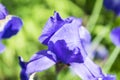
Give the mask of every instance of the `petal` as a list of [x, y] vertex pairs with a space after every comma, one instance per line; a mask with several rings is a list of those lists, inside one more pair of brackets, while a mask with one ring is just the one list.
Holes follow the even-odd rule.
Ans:
[[22, 59], [18, 59], [20, 60], [20, 65], [22, 69], [21, 72], [21, 79], [24, 80], [25, 77], [26, 79], [27, 80], [27, 78], [31, 77], [29, 76], [36, 72], [40, 72], [49, 68], [55, 64], [56, 62], [53, 60], [54, 58], [50, 56], [54, 56], [52, 54], [54, 53], [44, 50], [39, 52], [37, 54], [33, 55], [29, 62], [27, 62], [27, 63], [22, 61]]
[[[65, 45], [68, 49], [72, 51], [76, 48], [79, 48], [80, 49], [80, 53], [81, 53], [83, 57], [86, 57], [87, 53], [84, 51], [83, 42], [82, 44], [81, 39], [79, 33], [79, 28], [81, 27], [81, 23], [82, 23], [81, 19], [76, 18], [72, 17], [71, 17], [68, 19], [72, 21], [71, 22], [64, 24], [63, 27], [60, 28], [51, 38], [49, 42], [53, 42], [51, 43], [55, 44], [59, 42], [64, 41]], [[55, 51], [57, 47], [58, 49], [58, 46], [56, 46], [55, 49]], [[63, 45], [61, 44], [60, 44], [61, 46]], [[62, 48], [61, 52], [63, 50]]]
[[120, 46], [120, 27], [117, 27], [113, 29], [110, 34], [110, 37], [112, 41], [116, 46]]
[[66, 45], [65, 41], [63, 40], [59, 40], [54, 44], [53, 42], [49, 42], [48, 46], [50, 47], [48, 47], [50, 51], [54, 52], [57, 57], [57, 61], [59, 61], [63, 63], [68, 64], [71, 62], [79, 62], [79, 63], [83, 62], [83, 56], [82, 56], [79, 48], [77, 47], [72, 50], [69, 49]]
[[76, 73], [76, 74], [82, 78], [82, 80], [92, 80], [93, 79], [94, 80], [94, 77], [90, 72], [85, 65], [81, 63], [82, 64], [76, 63], [71, 63], [70, 66], [71, 70]]
[[112, 10], [110, 9], [114, 9], [114, 1], [112, 0], [104, 0], [104, 2], [103, 3], [106, 8]]
[[104, 4], [105, 7], [109, 10], [113, 10], [115, 13], [116, 14], [119, 16], [120, 14], [120, 1], [118, 0], [104, 0], [103, 4]]
[[0, 44], [0, 53], [4, 52], [5, 48], [5, 47], [1, 42]]
[[90, 60], [87, 56], [86, 59], [84, 63], [86, 66], [95, 77], [99, 77], [103, 76], [103, 74], [101, 68], [99, 66], [92, 62], [92, 60]]
[[85, 27], [81, 26], [79, 29], [79, 33], [81, 40], [84, 44], [89, 44], [91, 41], [91, 36], [89, 32]]
[[2, 37], [4, 39], [9, 38], [18, 33], [21, 28], [23, 24], [21, 19], [19, 17], [13, 16], [11, 18], [6, 24], [4, 28], [3, 34]]
[[4, 27], [5, 29], [6, 23], [7, 25], [9, 21], [10, 21], [12, 17], [13, 16], [9, 15], [5, 17], [5, 19], [0, 20], [0, 32], [3, 33], [4, 31]]
[[70, 68], [79, 76], [84, 80], [98, 80], [96, 79], [100, 78], [104, 76], [100, 68], [95, 64], [88, 58], [87, 57], [84, 63], [70, 63]]
[[72, 21], [69, 23], [64, 24], [63, 27], [62, 27], [51, 37], [50, 41], [56, 42], [58, 40], [64, 40], [68, 43], [73, 43], [74, 44], [78, 42], [80, 42], [79, 29], [79, 28], [81, 25], [81, 19], [79, 19], [71, 17], [70, 20]]
[[5, 6], [0, 3], [0, 20], [5, 18], [8, 14], [8, 12], [5, 7]]
[[37, 59], [28, 63], [27, 65], [26, 72], [27, 74], [31, 74], [35, 72], [40, 72], [44, 70], [46, 70], [55, 64], [55, 62], [47, 57], [45, 56], [39, 59]]
[[20, 78], [22, 80], [29, 80], [28, 77], [28, 75], [26, 73], [26, 67], [27, 63], [23, 61], [23, 58], [22, 57], [18, 57], [20, 66], [21, 67]]
[[54, 55], [50, 55], [54, 53], [50, 52], [49, 52], [45, 50], [44, 50], [42, 51], [41, 51], [34, 55], [33, 56], [28, 63], [26, 67], [26, 72], [27, 74], [31, 74], [35, 72], [39, 72], [45, 70], [49, 68], [55, 64], [55, 61], [53, 57], [52, 56]]
[[102, 79], [105, 80], [116, 80], [116, 76], [114, 75], [107, 75]]
[[40, 42], [46, 45], [47, 45], [49, 40], [54, 33], [60, 28], [62, 27], [62, 26], [65, 22], [66, 21], [62, 20], [59, 14], [60, 13], [55, 12], [53, 17], [50, 17], [47, 22], [42, 32], [42, 34], [39, 38]]
[[95, 49], [92, 54], [93, 54], [94, 58], [94, 59], [98, 59], [105, 60], [108, 56], [108, 51], [106, 47], [102, 45], [98, 45], [100, 46], [96, 47], [96, 51]]

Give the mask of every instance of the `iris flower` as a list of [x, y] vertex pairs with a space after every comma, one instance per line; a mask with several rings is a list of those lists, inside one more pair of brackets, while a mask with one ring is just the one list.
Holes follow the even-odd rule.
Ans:
[[117, 27], [113, 29], [112, 30], [110, 34], [110, 37], [112, 41], [115, 45], [120, 47], [120, 27]]
[[95, 59], [96, 61], [96, 59], [101, 60], [105, 60], [108, 56], [108, 52], [107, 48], [103, 45], [101, 44], [96, 46], [96, 43], [91, 43], [87, 45], [86, 46], [85, 48], [87, 52], [89, 57], [93, 60]]
[[[0, 4], [0, 40], [7, 39], [11, 37], [12, 37], [12, 36], [17, 34], [21, 28], [23, 24], [21, 19], [18, 17], [13, 15], [9, 15], [7, 10], [4, 5]], [[3, 44], [1, 42], [0, 44], [0, 52], [3, 52], [5, 48]]]
[[104, 5], [106, 9], [114, 11], [114, 12], [116, 15], [120, 15], [120, 0], [104, 0]]
[[21, 80], [29, 80], [30, 75], [31, 75], [36, 72], [40, 72], [45, 70], [49, 68], [57, 63], [62, 63], [69, 66], [71, 70], [72, 70], [79, 76], [84, 80], [97, 80], [101, 78], [101, 79], [108, 80], [108, 79], [105, 78], [110, 78], [109, 80], [114, 80], [116, 79], [111, 79], [114, 77], [107, 76], [102, 73], [101, 68], [92, 62], [87, 56], [87, 54], [84, 48], [85, 45], [89, 42], [90, 42], [90, 35], [88, 31], [82, 26], [82, 20], [78, 18], [73, 17], [69, 17], [69, 18], [63, 20], [57, 12], [55, 12], [53, 17], [50, 17], [44, 28], [42, 33], [40, 37], [39, 38], [40, 42], [45, 45], [49, 47], [48, 48], [47, 50], [43, 50], [38, 52], [32, 56], [29, 62], [24, 62], [22, 59], [22, 57], [19, 57], [19, 62], [22, 69], [21, 72]]

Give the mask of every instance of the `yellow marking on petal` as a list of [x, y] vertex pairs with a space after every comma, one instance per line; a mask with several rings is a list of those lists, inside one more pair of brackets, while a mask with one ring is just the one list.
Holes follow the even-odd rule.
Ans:
[[12, 15], [7, 15], [5, 18], [5, 19], [0, 20], [0, 32], [2, 32], [3, 31], [5, 26], [9, 20], [11, 20]]

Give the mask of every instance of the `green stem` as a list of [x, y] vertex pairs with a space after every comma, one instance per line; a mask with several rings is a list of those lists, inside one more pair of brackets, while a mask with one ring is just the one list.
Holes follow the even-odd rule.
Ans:
[[113, 50], [112, 54], [111, 54], [103, 68], [103, 70], [107, 73], [108, 73], [116, 59], [120, 52], [120, 48], [118, 47], [117, 47]]
[[100, 12], [102, 8], [103, 0], [96, 0], [96, 2], [92, 13], [87, 24], [87, 27], [90, 32], [92, 32], [92, 31], [94, 28], [99, 16]]
[[92, 49], [90, 50], [95, 50], [96, 48], [100, 43], [106, 35], [104, 34], [108, 34], [109, 30], [110, 29], [106, 28], [110, 26], [104, 26], [103, 30], [97, 35], [97, 38], [96, 36], [92, 42], [91, 47], [92, 45]]

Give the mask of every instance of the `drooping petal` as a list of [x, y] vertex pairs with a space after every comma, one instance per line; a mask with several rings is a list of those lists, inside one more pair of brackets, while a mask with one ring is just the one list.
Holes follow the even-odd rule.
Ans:
[[33, 56], [30, 60], [30, 61], [26, 63], [21, 61], [20, 59], [20, 63], [22, 70], [21, 71], [21, 75], [23, 79], [21, 80], [24, 80], [24, 76], [25, 78], [28, 77], [29, 78], [31, 74], [35, 73], [36, 72], [40, 72], [49, 68], [55, 64], [56, 63], [55, 60], [55, 56], [52, 55], [53, 53], [49, 51], [45, 50], [41, 51], [34, 55]]
[[71, 62], [76, 62], [80, 63], [83, 62], [83, 56], [82, 56], [79, 48], [77, 47], [72, 50], [70, 50], [67, 46], [67, 45], [64, 40], [60, 40], [56, 41], [55, 45], [53, 42], [49, 42], [48, 46], [50, 46], [48, 48], [50, 49], [47, 49], [55, 53], [56, 57], [57, 57], [57, 61], [67, 64], [69, 64]]
[[110, 36], [111, 40], [115, 45], [120, 47], [120, 27], [117, 27], [115, 28], [111, 31]]
[[86, 66], [95, 77], [99, 77], [104, 75], [103, 74], [101, 68], [97, 65], [91, 60], [87, 57], [84, 63]]
[[93, 79], [94, 80], [95, 78], [93, 76], [84, 64], [80, 63], [82, 64], [76, 63], [71, 63], [71, 67], [70, 65], [71, 70], [77, 74], [79, 77], [80, 75], [80, 79], [81, 78], [84, 80], [92, 80]]
[[116, 80], [116, 76], [114, 75], [107, 75], [102, 79], [105, 80]]
[[55, 12], [53, 17], [50, 17], [47, 22], [42, 32], [42, 34], [39, 38], [40, 42], [46, 45], [47, 45], [49, 40], [54, 33], [62, 27], [62, 26], [65, 22], [66, 21], [62, 20], [59, 14], [60, 13]]
[[23, 61], [23, 58], [22, 57], [18, 57], [19, 61], [19, 64], [21, 68], [20, 77], [21, 80], [29, 80], [28, 75], [26, 73], [26, 67], [27, 63]]
[[5, 6], [0, 3], [0, 20], [5, 18], [8, 14], [8, 12], [5, 7]]
[[0, 20], [0, 34], [3, 35], [1, 33], [5, 32], [4, 31], [4, 27], [5, 29], [6, 23], [7, 25], [9, 21], [10, 21], [12, 17], [13, 16], [9, 15], [4, 18], [5, 19]]
[[[19, 17], [15, 16], [9, 16], [12, 18], [10, 20], [8, 19], [9, 20], [4, 27], [4, 32], [3, 30], [2, 38], [5, 39], [9, 38], [18, 33], [21, 28], [23, 24], [21, 19]], [[7, 19], [6, 18], [6, 20], [7, 20]]]
[[1, 43], [0, 44], [0, 53], [1, 53], [5, 50], [5, 46]]
[[104, 76], [100, 68], [101, 67], [99, 67], [95, 64], [88, 58], [86, 58], [84, 63], [70, 63], [70, 67], [73, 71], [74, 72], [84, 80], [98, 80], [96, 79], [100, 78]]
[[[50, 54], [47, 54], [47, 51], [41, 51], [36, 54], [38, 56], [33, 56], [27, 65], [26, 72], [27, 74], [31, 74], [35, 72], [40, 72], [49, 68], [55, 64], [55, 62], [52, 57], [48, 56]], [[51, 54], [51, 56], [52, 56], [52, 55]], [[35, 58], [34, 59], [34, 57], [35, 57]]]

